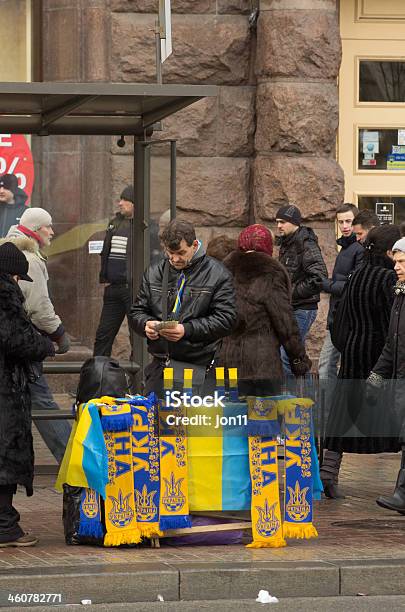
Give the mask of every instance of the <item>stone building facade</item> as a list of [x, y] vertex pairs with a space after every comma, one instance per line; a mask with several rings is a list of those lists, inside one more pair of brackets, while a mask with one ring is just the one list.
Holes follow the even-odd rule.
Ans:
[[[163, 83], [214, 84], [219, 86], [219, 97], [205, 99], [165, 120], [162, 131], [154, 134], [153, 139], [176, 138], [178, 151], [177, 172], [178, 213], [194, 222], [205, 243], [214, 235], [225, 232], [234, 236], [249, 222], [261, 222], [273, 227], [276, 209], [288, 202], [295, 202], [302, 211], [306, 223], [315, 229], [329, 267], [335, 258], [334, 209], [343, 201], [344, 181], [342, 170], [334, 159], [338, 113], [337, 77], [341, 58], [341, 48], [336, 0], [172, 0], [173, 55], [164, 63]], [[42, 79], [50, 81], [156, 82], [154, 29], [158, 0], [42, 0]], [[113, 201], [132, 176], [131, 142], [122, 150], [113, 139], [100, 137], [54, 137], [47, 139], [32, 139], [39, 173], [33, 204], [43, 203], [53, 212], [58, 233], [64, 234], [76, 226], [111, 216]], [[98, 258], [90, 257], [84, 245], [54, 257], [51, 261], [52, 288], [58, 308], [64, 316], [67, 326], [80, 345], [91, 347], [101, 305], [101, 291], [98, 285]], [[156, 147], [153, 164], [155, 214], [161, 214], [168, 206], [167, 182], [168, 148]], [[311, 354], [316, 357], [322, 341], [327, 301], [323, 301], [320, 315], [311, 335]], [[120, 340], [126, 343], [125, 330]]]

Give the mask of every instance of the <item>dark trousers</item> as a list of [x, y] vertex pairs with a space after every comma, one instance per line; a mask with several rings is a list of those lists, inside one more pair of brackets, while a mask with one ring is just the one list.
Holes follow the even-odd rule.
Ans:
[[25, 534], [19, 525], [20, 515], [16, 509], [12, 505], [13, 496], [16, 491], [16, 485], [0, 485], [0, 541], [1, 543], [14, 541]]
[[103, 302], [103, 306], [95, 340], [93, 356], [111, 356], [113, 343], [125, 317], [128, 316], [131, 305], [131, 297], [129, 285], [116, 285], [112, 284], [105, 287]]

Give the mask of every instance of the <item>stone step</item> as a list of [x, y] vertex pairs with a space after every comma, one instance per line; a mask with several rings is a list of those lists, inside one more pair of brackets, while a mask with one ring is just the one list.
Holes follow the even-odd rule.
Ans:
[[[158, 563], [137, 562], [132, 564], [90, 565], [78, 568], [70, 566], [23, 568], [0, 570], [0, 607], [9, 606], [8, 594], [35, 593], [61, 594], [60, 604], [77, 604], [86, 599], [98, 604], [154, 602], [155, 609], [161, 605], [157, 603], [159, 595], [167, 602], [176, 602], [174, 609], [179, 609], [178, 601], [191, 602], [206, 602], [224, 600], [224, 604], [233, 600], [254, 602], [260, 589], [265, 589], [280, 599], [292, 597], [300, 609], [303, 597], [318, 598], [345, 596], [355, 596], [360, 593], [370, 596], [380, 596], [405, 595], [405, 583], [404, 579], [405, 559], [350, 560], [338, 560], [327, 562], [307, 561], [293, 562], [289, 561], [243, 562]], [[149, 550], [145, 549], [145, 560]]]
[[[380, 612], [387, 610], [391, 612], [402, 612], [405, 608], [405, 596], [373, 596], [369, 597], [349, 596], [337, 596], [339, 597], [300, 598], [298, 603], [296, 598], [287, 598], [281, 599], [275, 608], [265, 606], [263, 610], [271, 610], [275, 612], [290, 612], [295, 609], [301, 612], [349, 612], [353, 611]], [[247, 600], [234, 600], [203, 600], [190, 602], [186, 601], [166, 602], [156, 602], [105, 604], [93, 604], [91, 609], [100, 612], [154, 612], [158, 611], [165, 612], [233, 612], [237, 610], [245, 612], [258, 612], [264, 606], [251, 599]], [[54, 612], [55, 606], [39, 606], [35, 608], [35, 612]], [[0, 608], [5, 611], [22, 612], [28, 608], [15, 606], [14, 607]], [[72, 605], [58, 606], [58, 610], [72, 611]]]

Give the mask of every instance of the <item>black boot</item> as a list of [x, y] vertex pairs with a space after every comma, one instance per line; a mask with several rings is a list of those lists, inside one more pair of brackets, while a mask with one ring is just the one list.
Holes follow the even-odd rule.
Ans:
[[343, 455], [344, 454], [333, 451], [325, 450], [324, 456], [320, 472], [320, 474], [324, 490], [324, 495], [329, 498], [334, 499], [344, 499], [345, 497], [340, 491], [338, 485], [338, 479], [340, 467]]
[[380, 496], [376, 501], [377, 504], [382, 507], [391, 510], [399, 512], [401, 514], [405, 514], [405, 450], [403, 446], [402, 450], [401, 467], [399, 471], [395, 488], [393, 495], [389, 497]]

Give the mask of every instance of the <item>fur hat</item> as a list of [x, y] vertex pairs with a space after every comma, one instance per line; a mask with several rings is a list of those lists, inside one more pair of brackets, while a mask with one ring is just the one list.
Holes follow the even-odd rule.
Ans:
[[43, 226], [48, 226], [52, 225], [52, 218], [50, 214], [45, 210], [41, 208], [37, 208], [27, 208], [21, 217], [20, 221], [20, 225], [23, 226], [32, 231], [36, 231]]
[[13, 275], [18, 275], [21, 280], [32, 282], [31, 277], [27, 274], [29, 266], [28, 262], [24, 254], [11, 242], [6, 242], [0, 245], [0, 273], [3, 273]]

